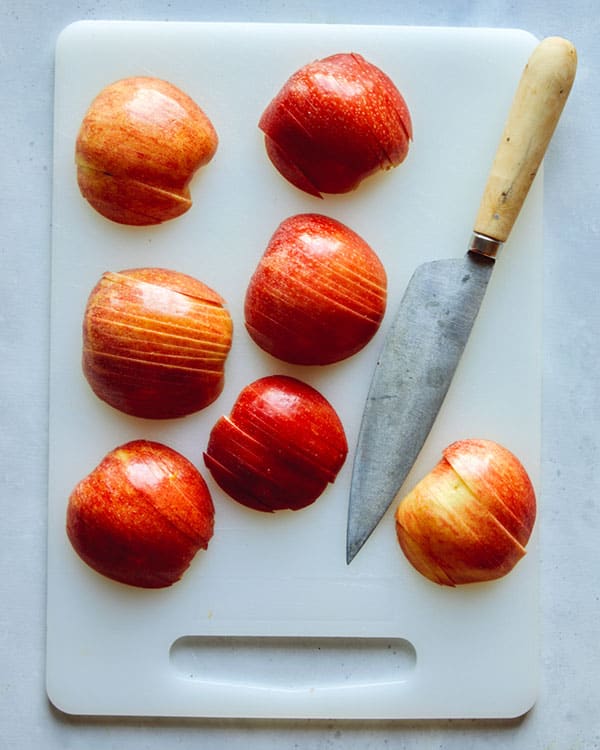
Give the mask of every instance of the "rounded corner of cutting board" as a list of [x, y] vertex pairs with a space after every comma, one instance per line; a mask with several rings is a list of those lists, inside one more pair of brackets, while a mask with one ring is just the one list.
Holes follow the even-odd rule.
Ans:
[[81, 713], [75, 706], [72, 701], [72, 697], [69, 692], [65, 693], [62, 686], [56, 683], [48, 671], [46, 678], [46, 696], [53, 711], [69, 716], [81, 715]]
[[538, 44], [541, 40], [541, 38], [537, 36], [532, 32], [528, 30], [521, 28], [515, 28], [514, 30], [515, 34], [523, 38], [524, 42], [525, 41], [533, 47]]
[[538, 700], [538, 684], [536, 680], [534, 685], [530, 686], [528, 690], [522, 697], [521, 701], [507, 711], [506, 720], [517, 720], [522, 719], [530, 712], [534, 709]]
[[83, 20], [77, 20], [70, 23], [59, 32], [56, 41], [56, 51], [57, 55], [60, 55], [66, 47], [79, 37], [84, 30], [89, 29], [91, 22]]

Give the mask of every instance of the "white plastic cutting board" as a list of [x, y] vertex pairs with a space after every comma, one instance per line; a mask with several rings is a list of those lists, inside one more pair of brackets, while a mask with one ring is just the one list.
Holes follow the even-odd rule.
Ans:
[[[524, 31], [506, 30], [315, 25], [83, 22], [66, 28], [57, 45], [51, 331], [47, 677], [48, 696], [59, 709], [77, 714], [354, 718], [511, 717], [527, 711], [535, 701], [538, 659], [537, 530], [525, 558], [510, 575], [497, 582], [449, 589], [430, 583], [409, 566], [396, 543], [392, 507], [350, 567], [345, 564], [346, 513], [355, 442], [372, 368], [404, 288], [415, 267], [426, 260], [463, 255], [480, 195], [518, 79], [536, 40]], [[81, 322], [87, 296], [103, 271], [151, 265], [174, 268], [197, 276], [225, 296], [234, 320], [235, 334], [223, 395], [205, 411], [185, 419], [158, 423], [126, 417], [97, 400], [80, 373]], [[305, 210], [330, 214], [359, 232], [381, 256], [389, 276], [389, 308], [382, 328], [367, 348], [350, 360], [328, 368], [292, 368], [257, 350], [244, 331], [242, 305], [246, 284], [274, 229], [282, 219]], [[64, 531], [66, 502], [73, 486], [118, 444], [141, 437], [159, 440], [181, 451], [207, 475], [216, 505], [216, 530], [207, 552], [198, 554], [182, 581], [166, 591], [143, 591], [108, 581], [87, 568], [72, 551]], [[220, 135], [219, 153], [192, 182], [193, 207], [187, 214], [158, 228], [126, 228], [103, 219], [81, 199], [76, 183], [73, 154], [77, 130], [90, 101], [109, 82], [138, 73], [165, 78], [185, 90], [205, 109]], [[267, 161], [257, 123], [262, 110], [290, 74], [306, 62], [341, 51], [357, 51], [389, 73], [405, 96], [414, 121], [414, 142], [405, 163], [392, 172], [368, 180], [352, 195], [314, 199], [288, 185]], [[483, 307], [444, 407], [405, 486], [409, 488], [436, 463], [445, 445], [464, 437], [487, 437], [503, 443], [521, 458], [537, 487], [540, 513], [545, 509], [539, 490], [540, 416], [540, 349], [542, 182], [538, 175], [521, 216], [498, 261]], [[347, 432], [351, 453], [337, 480], [313, 506], [299, 513], [259, 514], [235, 504], [213, 484], [200, 459], [211, 427], [248, 382], [272, 372], [292, 373], [318, 387], [339, 412]]]

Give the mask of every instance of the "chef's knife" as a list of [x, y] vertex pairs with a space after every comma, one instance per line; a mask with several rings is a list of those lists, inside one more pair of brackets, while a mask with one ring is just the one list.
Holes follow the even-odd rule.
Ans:
[[415, 461], [430, 431], [447, 392], [478, 312], [494, 265], [494, 258], [499, 248], [507, 239], [542, 160], [573, 83], [577, 62], [576, 51], [571, 43], [559, 37], [548, 37], [535, 48], [522, 74], [483, 194], [467, 253], [462, 259], [445, 259], [426, 263], [417, 268], [406, 289], [397, 315], [386, 338], [374, 372], [362, 420], [354, 463], [348, 515], [347, 544], [347, 563], [351, 562], [377, 525], [398, 492]]

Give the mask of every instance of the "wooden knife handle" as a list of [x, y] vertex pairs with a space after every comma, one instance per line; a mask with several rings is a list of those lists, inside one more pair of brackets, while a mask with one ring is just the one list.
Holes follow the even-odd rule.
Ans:
[[560, 37], [548, 37], [538, 44], [528, 61], [520, 80], [486, 185], [474, 226], [474, 232], [504, 243], [508, 237], [543, 158], [574, 81], [577, 64], [576, 50], [570, 42]]

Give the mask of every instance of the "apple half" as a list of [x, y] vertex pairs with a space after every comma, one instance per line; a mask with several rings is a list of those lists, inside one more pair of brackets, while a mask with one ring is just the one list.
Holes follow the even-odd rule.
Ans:
[[241, 504], [258, 511], [298, 510], [312, 504], [336, 478], [346, 458], [348, 447], [342, 423], [331, 404], [313, 387], [295, 378], [281, 375], [272, 375], [260, 379], [246, 386], [239, 395], [229, 415], [220, 418], [211, 431], [203, 460], [216, 482], [228, 495]]
[[516, 456], [498, 443], [489, 440], [471, 439], [455, 442], [443, 451], [443, 458], [404, 498], [397, 507], [395, 518], [398, 542], [410, 563], [422, 574], [435, 583], [448, 586], [499, 579], [509, 573], [524, 556], [536, 517], [536, 499], [534, 489], [526, 470]]
[[256, 344], [273, 356], [289, 363], [307, 365], [326, 365], [348, 358], [364, 348], [377, 332], [384, 316], [387, 303], [387, 278], [384, 266], [375, 252], [362, 237], [341, 222], [319, 214], [298, 214], [283, 221], [272, 236], [247, 287], [244, 309], [246, 329]]
[[202, 282], [186, 274], [162, 268], [140, 268], [104, 273], [90, 294], [84, 315], [82, 367], [84, 375], [93, 391], [99, 398], [120, 411], [134, 416], [155, 419], [179, 418], [203, 409], [219, 397], [224, 385], [225, 365], [232, 341], [232, 321], [221, 296]]
[[364, 179], [377, 172], [389, 170], [403, 162], [406, 157], [412, 137], [412, 122], [406, 102], [396, 86], [386, 73], [358, 53], [339, 53], [305, 65], [290, 77], [262, 114], [258, 125], [265, 135], [266, 152], [273, 165], [291, 184], [307, 193], [319, 197], [324, 193], [340, 194], [355, 190]]
[[214, 508], [210, 492], [202, 476], [189, 460], [176, 451], [160, 443], [144, 440], [136, 440], [120, 446], [109, 452], [94, 470], [78, 483], [69, 498], [66, 517], [66, 531], [73, 548], [81, 559], [98, 573], [119, 582], [143, 588], [163, 588], [171, 585], [180, 579], [199, 550], [206, 549], [214, 531]]
[[185, 93], [171, 83], [158, 78], [138, 76], [119, 80], [105, 87], [94, 99], [84, 117], [76, 140], [75, 153], [78, 185], [82, 195], [97, 212], [114, 222], [131, 225], [153, 225], [172, 219], [186, 212], [192, 205], [189, 184], [196, 171], [212, 159], [218, 147], [218, 136], [212, 123], [202, 109]]

